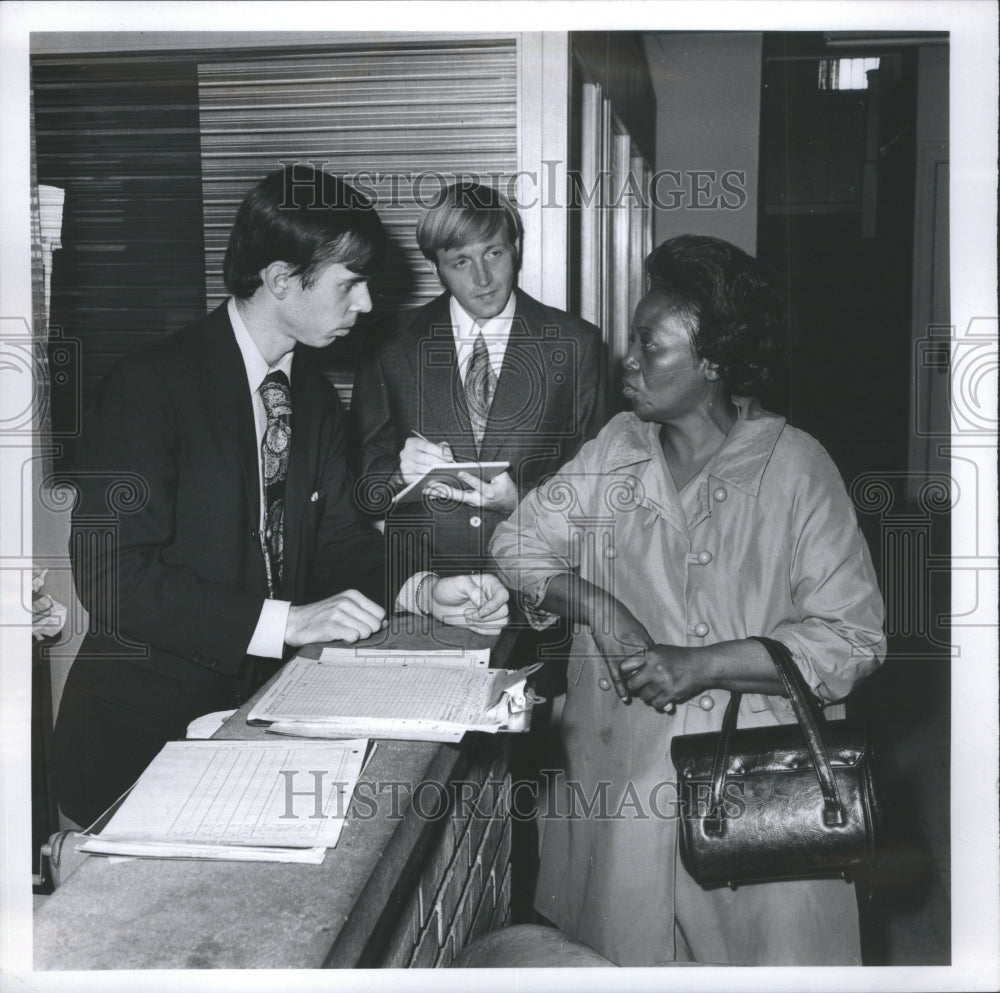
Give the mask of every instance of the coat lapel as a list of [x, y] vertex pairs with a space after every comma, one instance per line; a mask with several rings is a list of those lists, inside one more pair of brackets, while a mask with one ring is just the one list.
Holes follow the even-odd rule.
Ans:
[[651, 422], [642, 422], [633, 413], [625, 423], [604, 461], [603, 469], [609, 478], [615, 474], [633, 494], [637, 503], [649, 513], [660, 517], [669, 525], [682, 533], [687, 533], [688, 527], [677, 491], [665, 461], [659, 439], [659, 425]]
[[320, 453], [320, 432], [324, 419], [326, 397], [317, 393], [306, 366], [307, 359], [298, 351], [293, 361], [291, 381], [292, 403], [292, 442], [285, 493], [284, 574], [284, 594], [292, 598], [297, 587], [298, 566], [301, 554], [305, 515], [309, 508], [318, 475], [318, 464]]
[[414, 427], [433, 441], [449, 441], [457, 460], [475, 459], [475, 448], [462, 381], [459, 373], [449, 306], [449, 296], [446, 292], [430, 304], [413, 330], [417, 340], [411, 353], [415, 358], [413, 381], [417, 392], [416, 406], [418, 423]]
[[228, 433], [230, 424], [235, 426], [235, 449], [251, 519], [258, 522], [260, 516], [259, 467], [253, 413], [245, 366], [228, 317], [225, 303], [207, 317], [203, 352], [205, 377], [204, 387], [213, 423]]
[[504, 357], [480, 451], [481, 461], [503, 461], [505, 451], [517, 452], [524, 443], [523, 433], [525, 429], [534, 426], [545, 395], [546, 385], [542, 378], [545, 374], [545, 363], [539, 349], [543, 330], [531, 307], [530, 302], [520, 291], [516, 291], [517, 303]]

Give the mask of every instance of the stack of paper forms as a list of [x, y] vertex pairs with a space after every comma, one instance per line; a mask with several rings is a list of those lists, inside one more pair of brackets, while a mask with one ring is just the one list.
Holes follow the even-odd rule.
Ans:
[[527, 728], [518, 718], [531, 710], [524, 679], [538, 666], [530, 666], [517, 672], [488, 668], [489, 650], [426, 652], [326, 648], [319, 659], [293, 658], [247, 715], [250, 723], [267, 723], [271, 732], [309, 736], [346, 736], [456, 741], [468, 730], [491, 732]]
[[336, 847], [369, 744], [364, 740], [330, 741], [209, 741], [169, 742], [154, 759], [100, 833], [91, 836], [79, 849], [91, 853], [130, 856], [320, 863], [327, 848]]

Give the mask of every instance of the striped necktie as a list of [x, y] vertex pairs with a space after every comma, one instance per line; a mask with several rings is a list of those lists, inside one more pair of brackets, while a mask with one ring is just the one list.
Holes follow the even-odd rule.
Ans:
[[472, 355], [467, 370], [465, 380], [465, 391], [471, 426], [478, 454], [482, 442], [497, 381], [497, 377], [491, 366], [488, 350], [481, 331], [477, 329]]

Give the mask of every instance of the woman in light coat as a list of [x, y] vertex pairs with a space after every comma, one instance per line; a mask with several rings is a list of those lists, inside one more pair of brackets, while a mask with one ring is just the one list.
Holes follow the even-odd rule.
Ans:
[[636, 308], [622, 382], [634, 411], [618, 415], [546, 484], [531, 492], [495, 534], [491, 548], [507, 584], [519, 591], [533, 624], [541, 627], [568, 613], [578, 624], [571, 651], [563, 729], [565, 768], [540, 812], [542, 846], [535, 908], [569, 935], [621, 965], [660, 965], [680, 961], [749, 965], [861, 964], [855, 889], [840, 879], [766, 884], [704, 891], [686, 874], [677, 852], [677, 818], [681, 811], [669, 749], [673, 736], [719, 729], [730, 690], [743, 691], [740, 727], [793, 722], [778, 676], [757, 635], [783, 641], [820, 702], [833, 705], [879, 665], [884, 655], [883, 606], [866, 545], [837, 468], [817, 441], [761, 408], [753, 397], [773, 374], [786, 320], [782, 303], [756, 261], [727, 242], [684, 235], [664, 243], [646, 259], [650, 290]]

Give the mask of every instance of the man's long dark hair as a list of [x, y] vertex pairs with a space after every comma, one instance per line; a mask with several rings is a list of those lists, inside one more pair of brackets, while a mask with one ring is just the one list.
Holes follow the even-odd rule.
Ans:
[[261, 284], [260, 272], [274, 261], [282, 261], [292, 266], [292, 274], [300, 277], [304, 286], [308, 287], [319, 269], [330, 263], [341, 263], [353, 272], [368, 275], [377, 268], [384, 256], [387, 242], [385, 231], [371, 200], [338, 178], [307, 164], [289, 164], [271, 173], [248, 192], [240, 206], [231, 233], [224, 263], [224, 281], [229, 292], [240, 298], [250, 297]]

